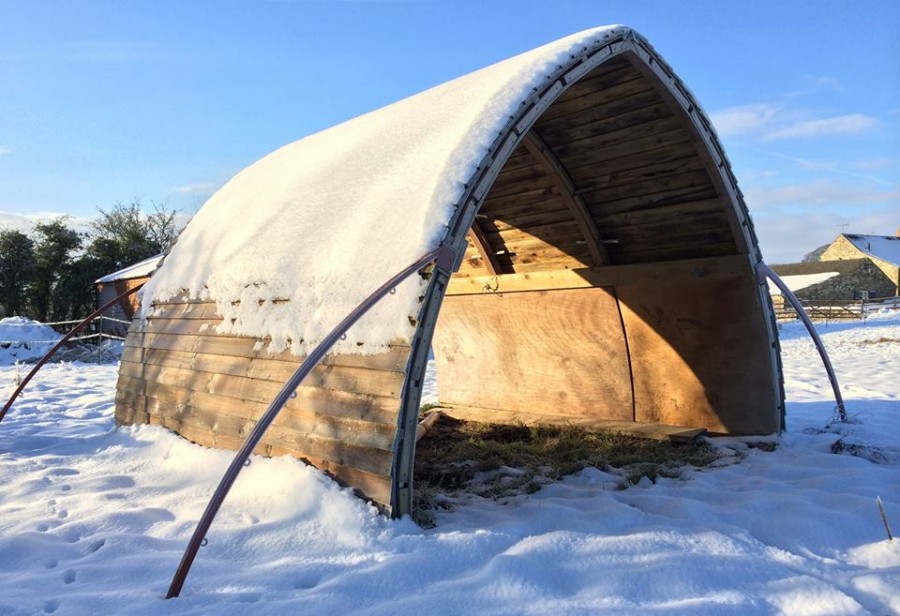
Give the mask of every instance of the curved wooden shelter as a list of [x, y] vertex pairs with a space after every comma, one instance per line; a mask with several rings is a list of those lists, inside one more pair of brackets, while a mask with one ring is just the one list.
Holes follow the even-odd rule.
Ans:
[[[416, 122], [409, 110], [428, 108], [420, 133], [430, 135], [429, 122], [452, 123], [459, 108], [441, 102], [462, 91], [471, 99], [492, 86], [506, 98], [464, 102], [474, 114], [459, 139], [446, 144], [447, 158], [419, 172], [410, 158], [372, 170], [370, 158], [359, 175], [387, 173], [399, 178], [391, 187], [402, 216], [414, 216], [435, 193], [427, 182], [452, 186], [453, 203], [440, 203], [424, 213], [421, 238], [346, 238], [347, 249], [360, 264], [408, 242], [409, 249], [385, 264], [381, 280], [349, 280], [360, 289], [350, 306], [420, 254], [442, 243], [455, 249], [456, 264], [423, 272], [406, 302], [375, 313], [373, 320], [398, 324], [377, 340], [353, 335], [326, 357], [291, 399], [256, 451], [270, 455], [291, 453], [326, 471], [397, 516], [410, 512], [417, 419], [429, 348], [435, 350], [440, 400], [468, 418], [586, 424], [614, 421], [702, 428], [714, 433], [769, 434], [783, 428], [783, 397], [774, 312], [757, 268], [762, 260], [748, 212], [716, 135], [691, 94], [647, 41], [626, 27], [585, 32], [529, 57], [530, 76], [514, 87], [516, 72], [490, 68], [439, 87], [413, 104], [404, 101], [368, 115], [388, 122]], [[129, 332], [120, 372], [116, 413], [119, 423], [158, 423], [204, 445], [235, 449], [308, 350], [299, 343], [315, 336], [247, 326], [256, 311], [287, 310], [308, 295], [330, 297], [331, 290], [312, 278], [298, 289], [280, 288], [276, 277], [291, 264], [291, 247], [272, 246], [271, 270], [239, 283], [242, 295], [218, 296], [218, 282], [177, 277], [146, 292], [144, 313]], [[341, 233], [340, 219], [366, 215], [346, 181], [321, 191], [330, 174], [284, 163], [303, 151], [334, 159], [322, 146], [327, 135], [342, 131], [340, 144], [365, 129], [351, 122], [278, 151], [240, 174], [196, 216], [150, 283], [172, 271], [187, 271], [199, 250], [219, 251], [222, 241], [208, 239], [209, 229], [228, 218], [225, 202], [238, 209], [281, 198], [288, 216], [302, 216], [305, 190], [323, 192], [346, 208], [335, 220], [312, 217], [294, 230], [299, 245], [306, 234]], [[229, 223], [241, 249], [255, 241], [236, 219]], [[258, 180], [265, 174], [299, 174], [286, 187]], [[409, 142], [403, 157], [432, 146]], [[487, 141], [470, 137], [486, 125], [491, 129]], [[389, 130], [361, 137], [368, 139], [391, 139]], [[329, 299], [323, 311], [306, 317], [328, 320]], [[497, 70], [510, 80], [489, 85]], [[265, 298], [253, 296], [260, 288], [273, 289]], [[344, 258], [322, 253], [324, 261]]]

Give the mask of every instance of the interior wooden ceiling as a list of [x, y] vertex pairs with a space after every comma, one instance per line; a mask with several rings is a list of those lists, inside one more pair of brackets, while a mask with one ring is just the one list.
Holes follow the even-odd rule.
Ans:
[[718, 192], [706, 166], [711, 164], [694, 142], [687, 122], [667, 103], [659, 87], [629, 62], [626, 56], [605, 63], [567, 90], [539, 119], [507, 161], [488, 194], [469, 235], [469, 247], [458, 277], [654, 262], [737, 254], [737, 247], [729, 221], [730, 203]]

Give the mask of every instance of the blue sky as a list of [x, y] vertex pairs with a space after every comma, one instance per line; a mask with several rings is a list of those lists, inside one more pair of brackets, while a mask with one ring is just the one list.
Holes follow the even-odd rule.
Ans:
[[30, 217], [49, 212], [85, 218], [118, 202], [164, 203], [189, 215], [231, 175], [279, 146], [437, 84], [579, 30], [610, 23], [625, 23], [643, 33], [679, 74], [714, 121], [747, 199], [768, 262], [788, 262], [846, 231], [892, 235], [900, 228], [900, 4], [896, 0], [844, 2], [694, 1], [407, 1], [131, 1], [57, 2], [0, 0], [0, 226], [19, 226]]

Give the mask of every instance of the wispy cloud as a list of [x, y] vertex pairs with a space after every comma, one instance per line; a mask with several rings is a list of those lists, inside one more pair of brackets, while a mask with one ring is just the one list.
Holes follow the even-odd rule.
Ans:
[[878, 123], [876, 119], [859, 113], [816, 120], [798, 122], [769, 131], [762, 138], [769, 141], [793, 138], [811, 139], [829, 135], [846, 134], [857, 134], [874, 128]]
[[802, 79], [803, 88], [793, 94], [797, 96], [801, 96], [818, 93], [826, 91], [842, 92], [846, 90], [845, 86], [836, 78], [828, 76], [818, 76], [806, 75]]
[[174, 187], [171, 191], [177, 194], [190, 195], [199, 195], [213, 193], [219, 186], [219, 184], [209, 182], [207, 183], [199, 183]]
[[864, 171], [876, 171], [888, 169], [900, 169], [900, 159], [885, 157], [855, 161], [854, 166], [858, 169]]
[[[887, 158], [872, 159], [867, 161], [853, 161], [843, 163], [825, 160], [817, 161], [795, 156], [788, 155], [767, 149], [745, 146], [749, 149], [772, 157], [793, 162], [804, 170], [811, 170], [826, 171], [833, 174], [837, 174], [886, 186], [892, 186], [896, 183], [877, 176], [861, 172], [869, 172], [891, 168], [897, 161]], [[743, 178], [748, 178], [751, 182], [764, 179], [760, 174], [755, 175], [744, 174]]]
[[723, 137], [743, 135], [757, 138], [763, 141], [772, 141], [790, 139], [813, 139], [826, 136], [845, 134], [856, 134], [870, 130], [879, 124], [875, 118], [858, 113], [809, 120], [808, 113], [775, 103], [760, 103], [731, 107], [709, 114], [718, 133]]
[[828, 180], [820, 180], [803, 184], [794, 184], [771, 187], [751, 186], [745, 188], [744, 192], [751, 211], [758, 212], [769, 210], [816, 208], [824, 206], [837, 206], [843, 211], [864, 209], [868, 207], [880, 205], [889, 205], [900, 200], [900, 190], [876, 190], [848, 185]]
[[719, 135], [724, 136], [742, 135], [763, 132], [779, 117], [779, 109], [776, 105], [764, 103], [730, 107], [710, 114], [711, 119]]
[[0, 145], [0, 156], [6, 155], [10, 153], [11, 152], [10, 148], [6, 147], [7, 146]]

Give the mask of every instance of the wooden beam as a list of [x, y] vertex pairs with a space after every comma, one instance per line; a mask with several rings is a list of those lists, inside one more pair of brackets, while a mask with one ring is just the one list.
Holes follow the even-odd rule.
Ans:
[[656, 423], [642, 423], [591, 418], [574, 418], [567, 416], [520, 412], [453, 405], [436, 407], [432, 412], [446, 415], [459, 420], [512, 425], [541, 426], [574, 426], [597, 432], [611, 432], [640, 438], [664, 441], [691, 442], [707, 432], [702, 428], [692, 428]]
[[479, 276], [451, 280], [447, 290], [447, 296], [482, 294], [488, 282], [495, 293], [508, 293], [596, 287], [620, 287], [651, 282], [655, 284], [677, 281], [685, 283], [702, 279], [723, 279], [752, 275], [753, 269], [747, 255], [737, 255], [665, 262], [572, 269], [563, 269], [499, 275], [495, 277]]
[[570, 210], [577, 224], [587, 243], [587, 247], [595, 265], [608, 265], [610, 261], [606, 250], [601, 241], [600, 234], [582, 198], [576, 193], [576, 189], [572, 180], [563, 166], [546, 144], [532, 127], [525, 135], [522, 142], [524, 146], [536, 161], [540, 164], [553, 180], [561, 194], [562, 199]]
[[502, 268], [498, 262], [496, 254], [491, 248], [490, 244], [484, 232], [476, 219], [473, 222], [471, 229], [467, 235], [480, 256], [490, 276], [494, 276], [502, 273]]

